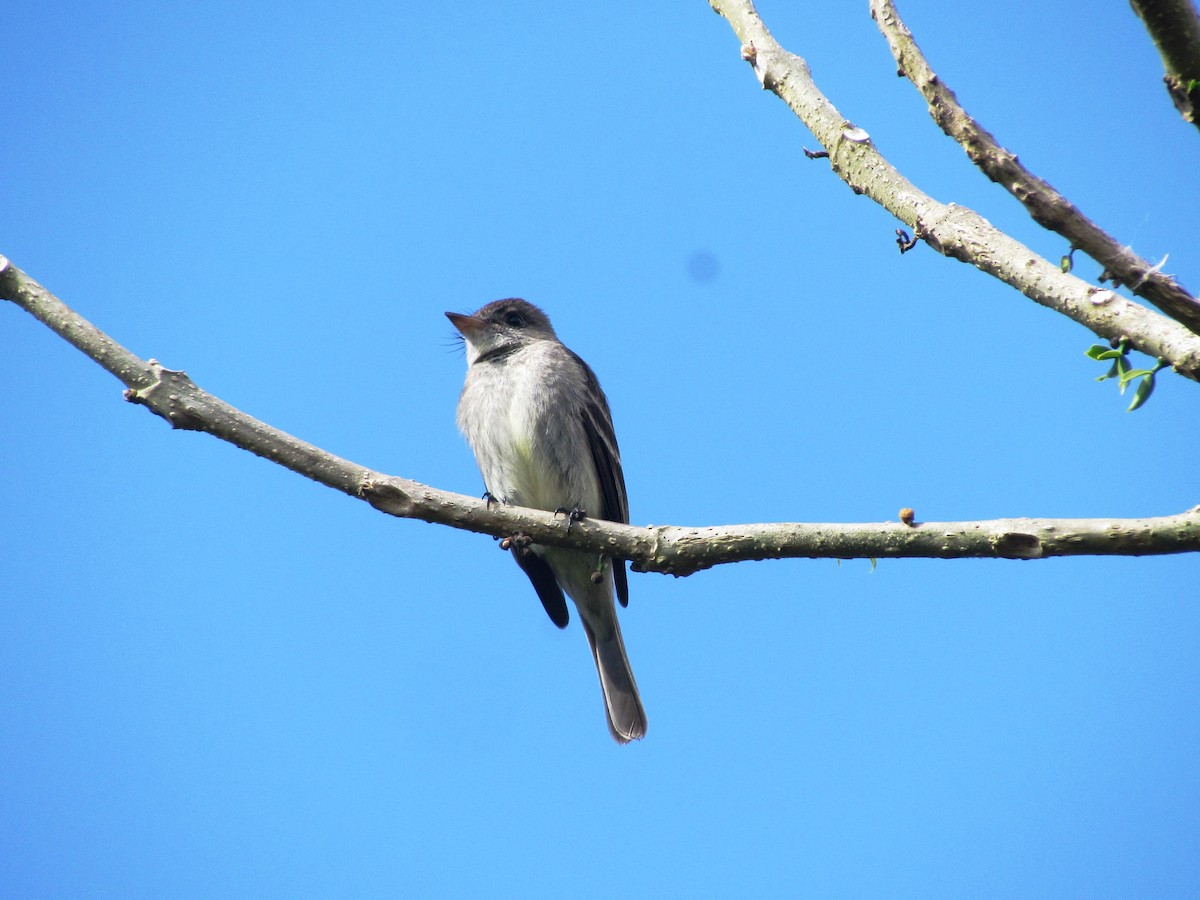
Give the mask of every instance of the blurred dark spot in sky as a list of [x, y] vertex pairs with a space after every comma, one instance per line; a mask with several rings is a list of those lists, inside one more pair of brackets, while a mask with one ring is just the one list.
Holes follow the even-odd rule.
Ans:
[[686, 266], [689, 277], [697, 283], [706, 284], [715, 281], [719, 274], [720, 264], [715, 254], [706, 250], [696, 250], [689, 256]]

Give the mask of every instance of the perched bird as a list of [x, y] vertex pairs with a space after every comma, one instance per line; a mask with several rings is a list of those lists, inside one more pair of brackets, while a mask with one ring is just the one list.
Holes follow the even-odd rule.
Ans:
[[[471, 315], [445, 313], [465, 340], [468, 371], [457, 409], [457, 423], [472, 448], [489, 497], [506, 504], [566, 512], [569, 521], [581, 515], [622, 523], [629, 521], [625, 483], [608, 403], [590, 366], [560, 342], [545, 312], [521, 298], [491, 302]], [[624, 561], [582, 551], [513, 542], [512, 555], [530, 580], [553, 624], [565, 629], [569, 617], [564, 592], [575, 602], [599, 675], [611, 733], [620, 744], [644, 737], [648, 723], [625, 651], [613, 597], [628, 605], [628, 585]]]

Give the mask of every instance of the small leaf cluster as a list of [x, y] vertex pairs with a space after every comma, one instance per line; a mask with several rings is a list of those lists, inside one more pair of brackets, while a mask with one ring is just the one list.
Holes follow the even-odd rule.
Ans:
[[1129, 360], [1129, 343], [1123, 339], [1114, 349], [1100, 345], [1093, 345], [1085, 352], [1089, 358], [1099, 361], [1111, 361], [1112, 365], [1107, 373], [1098, 377], [1097, 382], [1112, 378], [1117, 378], [1122, 396], [1130, 384], [1137, 379], [1141, 380], [1126, 411], [1133, 411], [1144, 405], [1154, 390], [1156, 373], [1168, 365], [1164, 360], [1157, 360], [1154, 369], [1134, 369]]

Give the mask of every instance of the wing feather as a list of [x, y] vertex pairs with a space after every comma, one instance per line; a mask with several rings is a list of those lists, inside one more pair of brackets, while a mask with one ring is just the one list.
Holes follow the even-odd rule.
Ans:
[[[618, 446], [607, 401], [591, 368], [580, 358], [572, 353], [585, 375], [588, 386], [582, 409], [582, 420], [601, 490], [603, 509], [597, 512], [587, 510], [588, 514], [606, 520], [625, 524], [629, 523], [628, 501]], [[628, 583], [624, 560], [613, 559], [613, 572], [617, 598], [623, 607], [628, 605]]]

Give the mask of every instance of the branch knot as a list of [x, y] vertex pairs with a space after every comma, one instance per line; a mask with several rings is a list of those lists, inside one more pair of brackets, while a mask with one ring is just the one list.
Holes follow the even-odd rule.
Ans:
[[184, 371], [167, 369], [156, 360], [150, 359], [145, 374], [149, 383], [142, 387], [132, 387], [125, 390], [122, 394], [127, 401], [145, 406], [168, 422], [173, 428], [185, 430], [205, 430], [204, 415], [185, 402], [186, 398], [199, 389]]

